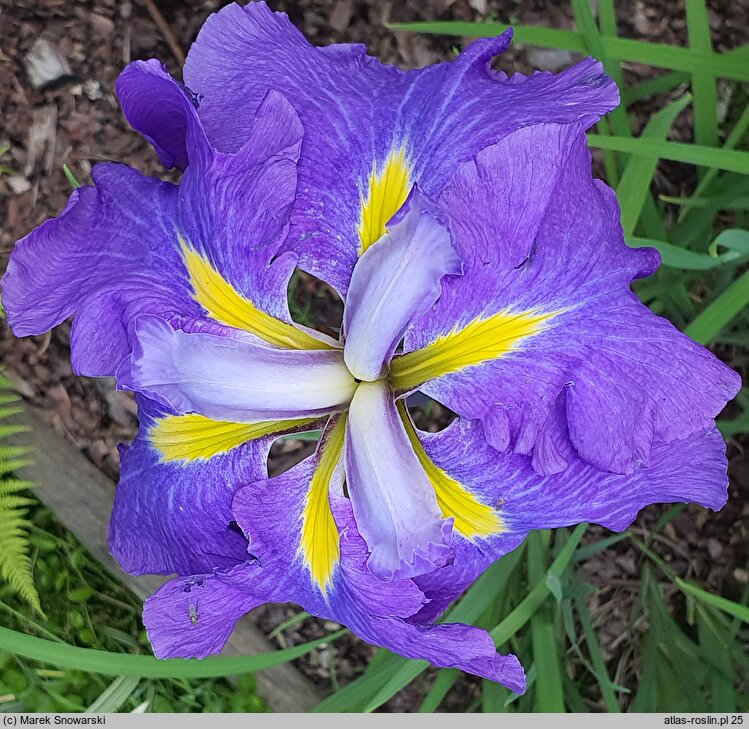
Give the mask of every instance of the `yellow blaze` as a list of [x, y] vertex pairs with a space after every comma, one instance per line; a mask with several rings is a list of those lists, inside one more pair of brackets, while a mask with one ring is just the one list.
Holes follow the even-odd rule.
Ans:
[[223, 421], [216, 421], [197, 414], [187, 414], [161, 418], [150, 428], [149, 435], [151, 443], [159, 453], [161, 462], [205, 460], [229, 451], [248, 441], [267, 435], [315, 422], [316, 418], [248, 423], [238, 423]]
[[391, 151], [379, 171], [375, 162], [369, 177], [366, 199], [362, 191], [361, 199], [360, 222], [358, 228], [360, 239], [360, 254], [363, 253], [385, 233], [386, 224], [405, 202], [412, 186], [410, 166], [406, 158], [406, 149], [405, 145]]
[[499, 533], [505, 530], [504, 522], [493, 508], [477, 500], [475, 496], [435, 464], [426, 453], [420, 441], [403, 401], [399, 399], [397, 406], [410, 442], [435, 491], [438, 505], [445, 518], [454, 517], [454, 529], [464, 537], [470, 540]]
[[209, 261], [180, 237], [180, 241], [184, 260], [194, 292], [193, 297], [200, 304], [210, 317], [226, 325], [247, 331], [273, 345], [285, 348], [313, 350], [318, 349], [331, 349], [330, 345], [322, 342], [291, 324], [280, 320], [260, 310], [249, 300], [240, 294], [213, 266]]
[[504, 355], [519, 349], [524, 340], [548, 328], [547, 322], [561, 312], [541, 313], [536, 311], [516, 312], [505, 310], [486, 319], [477, 318], [462, 329], [456, 329], [423, 348], [393, 359], [390, 366], [390, 379], [395, 390], [410, 390], [427, 381]]
[[333, 571], [340, 558], [339, 533], [333, 517], [329, 499], [329, 487], [343, 450], [346, 421], [346, 415], [343, 414], [329, 433], [320, 443], [321, 455], [320, 462], [312, 478], [302, 516], [301, 542], [299, 550], [311, 575], [312, 579], [325, 595], [332, 577]]

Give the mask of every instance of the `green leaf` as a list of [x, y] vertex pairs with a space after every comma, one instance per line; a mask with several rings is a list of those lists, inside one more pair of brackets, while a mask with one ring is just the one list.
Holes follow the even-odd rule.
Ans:
[[[496, 645], [501, 645], [508, 641], [530, 618], [545, 600], [549, 593], [545, 580], [536, 584], [516, 608], [495, 627], [490, 633]], [[575, 528], [564, 546], [549, 568], [548, 573], [560, 576], [565, 571], [571, 560], [573, 555], [587, 528], [587, 523], [581, 523]]]
[[[716, 147], [718, 143], [717, 95], [716, 80], [710, 65], [705, 65], [692, 71], [692, 86], [694, 98], [694, 138], [698, 144]], [[707, 8], [704, 0], [686, 0], [686, 10], [689, 46], [691, 50], [710, 55], [713, 51]]]
[[558, 576], [553, 574], [548, 574], [546, 577], [546, 585], [550, 592], [553, 596], [558, 605], [561, 603], [563, 598], [563, 591], [561, 582]]
[[749, 304], [749, 271], [746, 271], [716, 298], [684, 329], [684, 333], [700, 344], [709, 344], [731, 320]]
[[83, 186], [76, 178], [70, 169], [67, 164], [63, 164], [63, 170], [66, 177], [71, 186], [74, 190]]
[[743, 174], [749, 174], [749, 152], [745, 152], [713, 148], [692, 144], [673, 142], [663, 142], [640, 138], [629, 138], [617, 136], [605, 136], [593, 134], [588, 134], [588, 141], [591, 146], [603, 149], [609, 149], [625, 153], [643, 155], [707, 167], [736, 172]]
[[583, 599], [576, 599], [575, 604], [588, 648], [593, 670], [593, 674], [599, 686], [606, 710], [610, 713], [617, 713], [621, 711], [615, 692], [615, 685], [609, 678], [602, 652], [588, 608]]
[[745, 623], [749, 623], [749, 607], [720, 596], [715, 595], [696, 586], [678, 577], [674, 577], [674, 581], [683, 592], [695, 598], [705, 604], [735, 617]]
[[[4, 446], [0, 448], [0, 577], [7, 581], [17, 594], [32, 606], [39, 615], [44, 617], [38, 594], [34, 586], [32, 564], [29, 547], [29, 534], [30, 524], [26, 518], [26, 507], [36, 502], [20, 493], [29, 489], [32, 484], [12, 477], [13, 472], [28, 464], [29, 460], [23, 457], [28, 454], [28, 449]], [[22, 411], [21, 407], [8, 406], [8, 402], [17, 402], [18, 398], [7, 378], [0, 376], [0, 421]], [[0, 439], [12, 434], [27, 430], [24, 426], [3, 423], [0, 427]]]
[[[534, 711], [544, 713], [560, 713], [565, 711], [565, 701], [562, 676], [563, 670], [560, 652], [560, 642], [557, 637], [553, 610], [547, 600], [535, 610], [530, 620], [530, 629], [534, 660], [537, 667], [534, 707]], [[551, 572], [546, 573], [546, 555], [548, 550], [543, 533], [535, 531], [528, 536], [528, 570], [529, 584], [538, 585], [542, 584], [550, 591], [550, 585], [555, 583], [560, 586], [558, 575]]]
[[[749, 56], [749, 48], [743, 47], [724, 53], [705, 53], [686, 48], [645, 41], [617, 38], [604, 35], [601, 39], [606, 55], [612, 60], [638, 63], [676, 71], [694, 72], [702, 67], [709, 67], [717, 77], [740, 81], [749, 81], [749, 69], [745, 62]], [[581, 32], [518, 24], [513, 26], [515, 43], [555, 49], [562, 49], [580, 53], [586, 53], [586, 40]], [[433, 22], [398, 23], [388, 26], [395, 30], [428, 33], [462, 37], [492, 37], [500, 34], [509, 28], [507, 24], [491, 22], [479, 23], [460, 21], [435, 21]]]
[[664, 266], [686, 270], [703, 271], [711, 270], [727, 264], [733, 264], [741, 262], [749, 257], [749, 251], [743, 254], [734, 249], [722, 254], [709, 254], [697, 253], [663, 241], [634, 237], [628, 237], [626, 241], [628, 245], [634, 248], [647, 247], [652, 247], [658, 250], [661, 255]]
[[438, 673], [436, 678], [418, 710], [419, 713], [432, 713], [436, 711], [442, 701], [450, 690], [454, 685], [460, 675], [460, 671], [456, 669], [443, 669]]
[[[631, 236], [638, 221], [650, 189], [651, 182], [660, 158], [656, 156], [632, 155], [627, 163], [616, 189], [621, 208], [621, 220], [626, 238]], [[676, 118], [690, 102], [691, 98], [688, 94], [669, 104], [654, 114], [642, 131], [641, 139], [664, 140], [671, 129]]]
[[306, 654], [322, 644], [330, 642], [344, 635], [348, 631], [342, 630], [299, 646], [250, 656], [221, 656], [202, 659], [172, 659], [160, 660], [152, 656], [123, 654], [77, 647], [64, 643], [59, 643], [23, 634], [0, 626], [0, 650], [62, 668], [118, 676], [161, 678], [207, 678], [255, 672], [288, 662]]
[[107, 688], [83, 713], [112, 713], [118, 711], [137, 688], [140, 681], [140, 677], [133, 677], [119, 676]]
[[628, 88], [625, 87], [622, 91], [623, 100], [628, 105], [662, 93], [669, 92], [678, 87], [691, 81], [691, 74], [682, 72], [670, 72], [642, 82]]

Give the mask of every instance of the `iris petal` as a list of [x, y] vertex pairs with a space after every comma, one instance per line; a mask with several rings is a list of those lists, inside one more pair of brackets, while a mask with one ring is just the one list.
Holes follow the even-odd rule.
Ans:
[[407, 202], [390, 222], [387, 233], [361, 256], [352, 276], [344, 315], [345, 348], [344, 355], [347, 366], [358, 379], [371, 382], [382, 376], [386, 365], [411, 322], [419, 318], [440, 297], [442, 276], [460, 274], [460, 260], [452, 248], [448, 230], [438, 218], [434, 207], [415, 187]]
[[234, 337], [203, 331], [189, 332], [175, 329], [161, 318], [140, 317], [136, 324], [136, 340], [128, 371], [117, 373], [122, 386], [139, 391], [180, 413], [196, 412], [211, 419], [244, 422], [298, 418], [322, 414], [342, 408], [352, 397], [356, 384], [344, 364], [340, 352], [335, 350], [301, 351], [278, 349], [259, 344], [240, 333]]
[[453, 519], [443, 520], [433, 488], [412, 447], [396, 409], [390, 388], [384, 381], [359, 384], [350, 406], [345, 453], [345, 465], [348, 488], [357, 525], [371, 552], [367, 565], [372, 573], [384, 580], [400, 579], [424, 573], [446, 563], [451, 555], [450, 542]]

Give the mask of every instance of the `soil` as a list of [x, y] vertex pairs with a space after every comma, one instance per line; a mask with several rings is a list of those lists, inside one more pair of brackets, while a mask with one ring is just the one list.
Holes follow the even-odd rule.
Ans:
[[[149, 11], [146, 0], [0, 0], [0, 145], [10, 144], [0, 163], [12, 171], [0, 175], [0, 270], [4, 269], [15, 241], [63, 208], [71, 189], [62, 167], [65, 163], [81, 182], [89, 181], [92, 166], [102, 160], [116, 160], [155, 176], [167, 177], [150, 146], [126, 126], [114, 93], [116, 77], [127, 62], [157, 56], [179, 77], [179, 54], [186, 51], [206, 17], [222, 5], [218, 0], [156, 0], [155, 5], [174, 36], [171, 45]], [[404, 67], [418, 67], [452, 57], [461, 40], [394, 32], [386, 26], [390, 22], [441, 19], [478, 20], [493, 17], [503, 21], [572, 28], [570, 5], [549, 0], [303, 0], [296, 2], [270, 0], [272, 9], [284, 10], [313, 43], [362, 42], [382, 60]], [[136, 410], [129, 395], [115, 391], [113, 381], [74, 377], [69, 364], [69, 322], [45, 336], [17, 340], [2, 320], [0, 324], [0, 360], [26, 401], [110, 477], [118, 477], [117, 443], [133, 438], [137, 428]], [[737, 599], [748, 579], [749, 539], [749, 468], [744, 439], [730, 441], [731, 487], [729, 504], [717, 515], [691, 506], [670, 523], [653, 544], [679, 575], [688, 575], [715, 592]], [[641, 556], [627, 540], [586, 563], [586, 579], [600, 586], [593, 608], [606, 658], [620, 663], [633, 628], [628, 625], [628, 612], [638, 595]], [[625, 0], [617, 3], [620, 35], [680, 45], [687, 43], [683, 3]], [[375, 650], [352, 637], [298, 662], [301, 669], [324, 688], [353, 679]], [[709, 11], [715, 49], [726, 50], [749, 41], [749, 0], [710, 0]], [[42, 91], [32, 86], [26, 63], [32, 47], [39, 37], [48, 40], [69, 63], [70, 75]], [[509, 72], [567, 65], [577, 59], [574, 55], [515, 46], [499, 60], [499, 67]], [[296, 290], [300, 300], [313, 293], [317, 303], [312, 315], [334, 324], [341, 305], [312, 279], [303, 276]], [[694, 186], [693, 170], [679, 165], [662, 164], [655, 182], [667, 194], [682, 194]], [[309, 618], [281, 632], [275, 640], [281, 645], [296, 644], [322, 635], [333, 626]], [[276, 473], [309, 452], [311, 445], [288, 441], [274, 449], [270, 465]], [[477, 694], [479, 682], [463, 677], [442, 707], [453, 711], [464, 710]], [[258, 614], [259, 624], [269, 632], [298, 612], [291, 606], [268, 606]], [[408, 711], [416, 708], [423, 681], [389, 702], [388, 711]], [[449, 420], [450, 413], [432, 408], [420, 414], [421, 426], [436, 429]], [[646, 534], [664, 510], [656, 506], [645, 509], [635, 527]], [[691, 121], [685, 112], [671, 136], [677, 141], [691, 140]], [[635, 107], [640, 127], [663, 97]], [[632, 79], [653, 76], [653, 70], [630, 64], [625, 71]], [[637, 664], [631, 661], [617, 682], [633, 686]], [[591, 529], [588, 539], [599, 539], [606, 530]]]

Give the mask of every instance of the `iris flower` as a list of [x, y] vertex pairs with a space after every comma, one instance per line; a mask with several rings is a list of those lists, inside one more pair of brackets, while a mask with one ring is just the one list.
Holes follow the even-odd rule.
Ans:
[[[141, 424], [135, 443], [125, 448], [110, 530], [111, 551], [125, 570], [175, 575], [145, 605], [145, 622], [157, 656], [201, 657], [221, 650], [239, 616], [265, 602], [292, 602], [349, 626], [360, 638], [408, 656], [462, 669], [523, 691], [524, 673], [515, 656], [499, 656], [488, 633], [470, 626], [435, 622], [449, 604], [492, 562], [517, 546], [529, 531], [590, 521], [621, 530], [652, 502], [695, 501], [717, 510], [726, 500], [726, 453], [712, 420], [739, 388], [738, 375], [638, 302], [629, 285], [658, 268], [658, 252], [625, 246], [614, 192], [592, 176], [584, 131], [618, 103], [617, 89], [591, 58], [558, 75], [505, 76], [490, 67], [512, 34], [474, 42], [454, 61], [407, 73], [381, 64], [357, 45], [310, 46], [284, 15], [257, 4], [228, 6], [207, 21], [189, 55], [180, 86], [157, 61], [131, 63], [117, 83], [126, 118], [153, 144], [164, 164], [185, 170], [178, 186], [113, 163], [95, 166], [92, 186], [75, 190], [66, 209], [17, 244], [2, 285], [9, 321], [16, 335], [40, 334], [72, 315], [71, 360], [81, 376], [116, 375], [119, 386], [137, 392]], [[333, 285], [346, 304], [339, 340], [292, 322], [286, 288], [296, 266]], [[267, 455], [274, 438], [314, 428], [324, 431], [314, 454], [278, 477], [268, 478]], [[439, 434], [420, 432], [411, 419], [404, 398], [419, 390], [455, 411], [458, 418]]]

